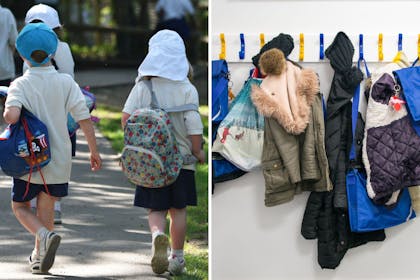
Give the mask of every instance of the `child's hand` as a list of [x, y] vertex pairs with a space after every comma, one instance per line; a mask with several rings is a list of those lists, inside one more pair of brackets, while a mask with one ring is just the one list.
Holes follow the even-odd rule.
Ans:
[[200, 164], [204, 164], [206, 160], [206, 156], [205, 155], [204, 150], [200, 150], [200, 152], [199, 153], [195, 153], [194, 155], [197, 159]]
[[97, 153], [91, 153], [90, 155], [91, 169], [92, 171], [96, 171], [100, 169], [101, 167], [102, 161], [99, 153], [95, 152]]

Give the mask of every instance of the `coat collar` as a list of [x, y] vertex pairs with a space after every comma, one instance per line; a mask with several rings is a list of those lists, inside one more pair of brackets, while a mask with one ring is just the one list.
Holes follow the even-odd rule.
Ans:
[[259, 112], [266, 117], [271, 117], [277, 120], [284, 128], [288, 132], [296, 135], [301, 133], [305, 130], [310, 118], [311, 106], [315, 97], [319, 92], [319, 84], [317, 76], [313, 70], [307, 69], [302, 70], [288, 61], [286, 70], [281, 76], [279, 80], [281, 91], [274, 94], [268, 93], [261, 88], [255, 85], [252, 88], [252, 93], [251, 97], [254, 104]]

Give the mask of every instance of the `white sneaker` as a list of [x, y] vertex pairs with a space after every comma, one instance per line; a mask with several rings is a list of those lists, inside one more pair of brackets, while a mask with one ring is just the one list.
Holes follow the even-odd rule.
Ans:
[[169, 260], [168, 271], [169, 271], [171, 275], [179, 275], [186, 272], [185, 263], [185, 259], [183, 258], [178, 258], [177, 256], [173, 255], [169, 257], [168, 262]]
[[42, 274], [43, 272], [41, 271], [40, 264], [40, 260], [39, 256], [35, 256], [34, 254], [31, 254], [28, 260], [29, 264], [32, 274]]
[[163, 233], [159, 233], [154, 239], [152, 243], [152, 256], [151, 265], [153, 272], [157, 274], [161, 274], [167, 271], [169, 262], [168, 261], [168, 250], [169, 242], [168, 237]]
[[47, 272], [51, 268], [53, 264], [55, 259], [55, 255], [60, 243], [61, 239], [59, 235], [54, 232], [48, 232], [44, 238], [40, 240], [39, 256], [40, 258], [40, 270], [43, 272]]

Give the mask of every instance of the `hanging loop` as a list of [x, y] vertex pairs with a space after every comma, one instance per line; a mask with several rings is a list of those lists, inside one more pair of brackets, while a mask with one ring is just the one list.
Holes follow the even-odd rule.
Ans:
[[245, 41], [244, 34], [242, 33], [240, 33], [240, 46], [241, 48], [239, 52], [239, 59], [241, 59], [241, 60], [245, 58]]
[[226, 58], [226, 48], [225, 37], [224, 33], [220, 33], [221, 50], [220, 54], [219, 55], [219, 59], [225, 60]]
[[362, 60], [364, 60], [363, 47], [363, 34], [359, 34], [359, 61]]

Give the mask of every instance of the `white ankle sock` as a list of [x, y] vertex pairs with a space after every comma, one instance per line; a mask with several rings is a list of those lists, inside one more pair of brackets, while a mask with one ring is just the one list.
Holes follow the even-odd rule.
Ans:
[[157, 231], [152, 232], [152, 242], [156, 237], [157, 236], [163, 234], [161, 231], [157, 230]]
[[56, 201], [54, 205], [54, 210], [57, 211], [61, 212], [61, 202], [60, 201]]
[[180, 259], [184, 259], [184, 250], [182, 249], [177, 250], [173, 249], [171, 249], [171, 255], [174, 256], [175, 256]]
[[42, 227], [37, 231], [36, 235], [39, 240], [41, 240], [45, 238], [49, 232], [47, 229], [48, 228]]

